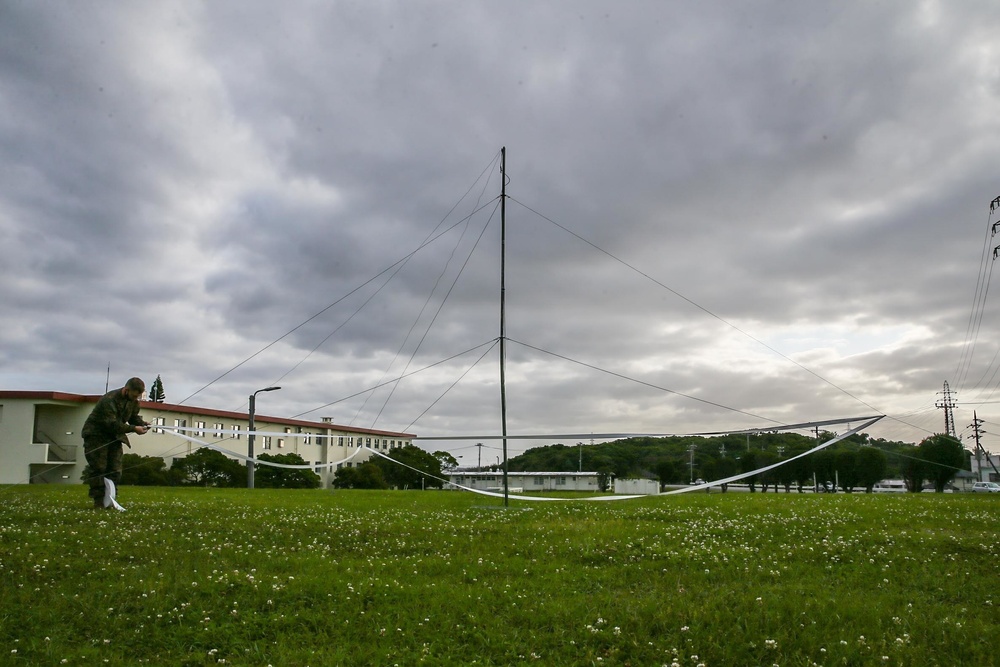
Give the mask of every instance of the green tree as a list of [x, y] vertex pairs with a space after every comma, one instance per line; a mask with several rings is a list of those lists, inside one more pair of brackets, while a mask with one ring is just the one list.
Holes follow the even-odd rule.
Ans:
[[661, 486], [675, 482], [675, 481], [678, 476], [678, 469], [676, 465], [672, 460], [664, 459], [656, 463], [655, 470]]
[[[761, 467], [758, 463], [758, 451], [751, 450], [744, 453], [740, 456], [740, 473], [746, 473], [755, 470]], [[755, 492], [758, 481], [758, 475], [754, 475], [744, 479], [747, 484], [751, 493]]]
[[171, 470], [181, 485], [191, 486], [240, 487], [246, 485], [246, 466], [226, 456], [220, 452], [206, 448], [202, 448], [184, 457], [174, 460]]
[[823, 486], [834, 483], [836, 479], [836, 462], [834, 452], [829, 449], [823, 449], [811, 455], [813, 470], [817, 482]]
[[917, 446], [910, 446], [901, 448], [898, 452], [901, 462], [899, 466], [900, 474], [905, 483], [909, 492], [914, 492], [918, 493], [922, 490], [922, 486], [924, 478], [924, 466], [920, 457], [921, 453]]
[[[738, 473], [738, 467], [736, 459], [726, 456], [722, 456], [718, 461], [716, 469], [717, 479], [722, 479], [732, 477]], [[724, 483], [721, 487], [724, 494], [728, 489], [728, 483]]]
[[165, 394], [161, 377], [157, 375], [148, 392], [149, 398], [148, 400], [152, 402], [165, 402]]
[[148, 486], [164, 486], [171, 485], [172, 478], [162, 457], [152, 456], [142, 456], [131, 453], [124, 453], [122, 461], [122, 473], [120, 484], [125, 485]]
[[[813, 472], [811, 456], [803, 456], [794, 460], [786, 465], [790, 472], [799, 493], [802, 493], [804, 485], [811, 485]], [[794, 445], [792, 450], [789, 454], [791, 458], [799, 455], [811, 448], [812, 442], [808, 441]]]
[[[712, 459], [703, 464], [702, 469], [703, 478], [707, 481], [714, 481], [727, 478], [737, 474], [737, 464], [735, 460], [727, 456], [720, 456]], [[722, 492], [728, 491], [728, 483], [721, 485]]]
[[885, 454], [874, 446], [866, 446], [858, 450], [855, 462], [858, 485], [865, 488], [866, 493], [873, 493], [873, 485], [885, 478], [887, 469], [887, 458]]
[[441, 488], [442, 482], [441, 460], [417, 446], [411, 444], [391, 450], [389, 456], [392, 460], [380, 457], [372, 461], [381, 469], [385, 480], [389, 486], [401, 489], [412, 488]]
[[610, 490], [613, 484], [614, 474], [609, 468], [600, 468], [596, 471], [598, 474], [598, 489], [602, 492], [606, 492]]
[[920, 455], [924, 462], [924, 478], [932, 482], [937, 493], [942, 493], [944, 489], [954, 478], [959, 470], [963, 468], [966, 461], [966, 455], [961, 443], [957, 439], [947, 435], [938, 434], [923, 440], [918, 447]]
[[[297, 468], [287, 468], [257, 464], [255, 468], [255, 486], [262, 488], [284, 488], [309, 489], [321, 487], [321, 477], [311, 469]], [[300, 455], [293, 453], [286, 454], [262, 454], [257, 457], [257, 460], [288, 465], [303, 465], [307, 463]]]
[[445, 451], [437, 451], [432, 454], [440, 462], [440, 469], [443, 471], [448, 471], [458, 467], [458, 462], [453, 455]]
[[[778, 484], [784, 487], [786, 493], [790, 492], [792, 485], [798, 483], [798, 472], [793, 462], [791, 463], [785, 463], [773, 471], [774, 476]], [[781, 460], [786, 461], [791, 456], [783, 456]]]
[[356, 467], [342, 467], [336, 471], [332, 484], [334, 488], [347, 489], [388, 489], [389, 485], [384, 478], [381, 468], [373, 462], [369, 461]]
[[[755, 476], [760, 483], [762, 492], [766, 493], [769, 485], [774, 485], [774, 492], [778, 492], [779, 474], [781, 467], [763, 472]], [[778, 455], [770, 451], [761, 451], [756, 454], [756, 467], [760, 468], [773, 465], [779, 461]]]
[[845, 492], [851, 493], [858, 484], [857, 457], [857, 451], [850, 449], [839, 449], [834, 452], [834, 461], [837, 480], [841, 489]]

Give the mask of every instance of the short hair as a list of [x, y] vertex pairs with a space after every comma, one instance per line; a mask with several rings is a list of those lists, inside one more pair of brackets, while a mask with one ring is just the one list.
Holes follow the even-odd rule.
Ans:
[[132, 377], [127, 381], [126, 385], [125, 385], [127, 389], [141, 392], [145, 392], [145, 385], [142, 379], [136, 377]]

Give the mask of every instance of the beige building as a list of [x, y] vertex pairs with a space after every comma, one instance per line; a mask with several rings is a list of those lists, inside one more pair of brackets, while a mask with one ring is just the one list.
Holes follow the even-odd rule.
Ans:
[[[0, 391], [0, 484], [49, 483], [79, 484], [86, 463], [80, 434], [84, 423], [100, 396], [46, 391]], [[365, 447], [384, 452], [412, 443], [413, 434], [340, 426], [327, 419], [316, 422], [255, 414], [254, 454], [298, 454], [321, 476], [323, 488], [328, 488], [337, 469], [342, 466], [356, 466], [373, 455]], [[178, 431], [236, 457], [248, 455], [249, 414], [194, 407], [142, 401], [140, 415], [155, 427], [146, 435], [130, 435], [131, 449], [125, 448], [126, 453], [163, 458], [168, 468], [174, 459], [186, 456], [204, 445], [180, 437], [173, 431], [156, 427], [179, 427], [193, 430]]]

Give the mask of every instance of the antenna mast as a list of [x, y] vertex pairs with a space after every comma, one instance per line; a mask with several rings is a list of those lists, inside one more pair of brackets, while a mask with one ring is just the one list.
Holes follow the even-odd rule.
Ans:
[[506, 195], [505, 148], [502, 146], [500, 167], [501, 177], [501, 255], [500, 278], [500, 329], [499, 348], [502, 436], [503, 470], [504, 504], [506, 508], [509, 504], [508, 473], [506, 400], [505, 383], [505, 349], [506, 345], [505, 324], [505, 259], [506, 227], [505, 209]]

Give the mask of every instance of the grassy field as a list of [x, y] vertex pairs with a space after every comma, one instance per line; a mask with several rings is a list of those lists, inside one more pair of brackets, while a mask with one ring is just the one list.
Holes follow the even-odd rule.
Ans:
[[616, 502], [503, 503], [463, 492], [307, 491], [123, 488], [118, 498], [128, 511], [91, 511], [84, 487], [0, 487], [0, 663], [18, 665], [635, 665], [987, 665], [1000, 663], [999, 498], [970, 495], [697, 494]]

